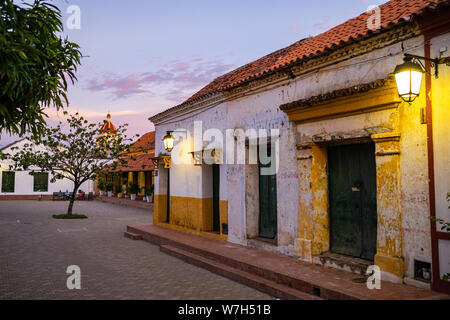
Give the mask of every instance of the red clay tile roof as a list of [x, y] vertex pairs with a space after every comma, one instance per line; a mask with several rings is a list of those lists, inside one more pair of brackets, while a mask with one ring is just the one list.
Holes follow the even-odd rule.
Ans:
[[149, 153], [147, 154], [142, 154], [134, 156], [133, 155], [134, 160], [129, 157], [125, 158], [127, 162], [127, 166], [120, 166], [120, 165], [114, 170], [108, 170], [111, 172], [116, 172], [123, 171], [121, 172], [140, 171], [150, 171], [154, 169], [153, 163], [151, 159], [152, 158], [154, 157], [154, 153]]
[[150, 150], [154, 150], [155, 146], [155, 131], [151, 131], [143, 135], [130, 147], [130, 151], [133, 152], [145, 151]]
[[367, 28], [367, 21], [370, 14], [364, 13], [357, 17], [349, 20], [323, 33], [316, 36], [301, 40], [285, 48], [279, 50], [217, 78], [180, 105], [173, 107], [159, 114], [162, 115], [174, 109], [216, 93], [225, 91], [244, 83], [271, 73], [280, 69], [318, 56], [332, 51], [343, 46], [372, 36], [383, 32], [396, 26], [413, 21], [416, 17], [424, 14], [428, 11], [433, 11], [440, 6], [448, 6], [450, 0], [392, 0], [380, 6], [381, 12], [381, 29], [374, 32]]

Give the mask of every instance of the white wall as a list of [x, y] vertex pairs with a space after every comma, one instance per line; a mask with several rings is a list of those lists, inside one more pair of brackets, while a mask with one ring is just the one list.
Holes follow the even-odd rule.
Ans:
[[[33, 187], [34, 177], [29, 173], [32, 171], [15, 171], [15, 183], [15, 188], [13, 193], [5, 193], [1, 192], [1, 185], [2, 181], [1, 177], [4, 171], [14, 171], [14, 169], [9, 168], [14, 164], [8, 160], [0, 160], [0, 195], [46, 195], [51, 194], [60, 190], [64, 192], [67, 190], [70, 192], [73, 191], [74, 186], [73, 182], [68, 179], [64, 179], [56, 180], [54, 183], [50, 182], [51, 176], [49, 172], [48, 192], [34, 192]], [[3, 150], [3, 153], [12, 154], [16, 152], [10, 148], [12, 147], [23, 148], [24, 144], [30, 142], [26, 140], [22, 140], [17, 143], [9, 148]], [[86, 192], [94, 192], [94, 182], [91, 180], [82, 184], [80, 189]], [[35, 170], [38, 168], [34, 168]]]
[[[317, 72], [306, 74], [234, 100], [228, 101], [201, 113], [190, 116], [186, 113], [180, 116], [183, 120], [171, 120], [169, 124], [156, 124], [156, 154], [165, 152], [161, 141], [167, 130], [182, 128], [192, 130], [193, 120], [204, 120], [204, 128], [217, 127], [222, 130], [240, 128], [268, 129], [275, 128], [280, 129], [280, 166], [277, 178], [278, 208], [278, 251], [287, 254], [292, 254], [294, 240], [297, 236], [298, 220], [298, 180], [296, 147], [297, 137], [295, 126], [279, 108], [283, 104], [385, 78], [394, 71], [395, 66], [403, 62], [403, 52], [423, 55], [423, 37], [417, 37], [403, 42], [404, 52], [401, 42], [331, 66]], [[420, 234], [411, 236], [405, 231], [404, 237], [407, 274], [412, 277], [412, 262], [415, 256], [431, 260], [430, 233], [427, 208], [428, 198], [426, 143], [426, 127], [419, 124], [419, 104], [414, 107], [402, 109], [400, 116], [406, 118], [409, 122], [417, 124], [417, 128], [406, 134], [402, 144], [402, 166], [415, 166], [412, 176], [401, 176], [405, 183], [404, 195], [406, 200], [402, 202], [402, 213], [405, 229], [420, 223]], [[228, 241], [237, 243], [246, 244], [246, 168], [242, 165], [222, 165], [221, 170], [221, 200], [228, 200], [228, 210], [229, 228]], [[173, 195], [190, 196], [201, 196], [197, 185], [202, 182], [199, 167], [190, 167], [182, 169], [172, 168], [171, 183]], [[344, 118], [331, 121], [306, 125], [299, 135], [318, 134], [333, 125], [337, 131], [347, 129], [351, 118]], [[376, 123], [386, 115], [382, 112], [372, 120], [368, 115], [362, 116], [366, 125], [371, 122]]]

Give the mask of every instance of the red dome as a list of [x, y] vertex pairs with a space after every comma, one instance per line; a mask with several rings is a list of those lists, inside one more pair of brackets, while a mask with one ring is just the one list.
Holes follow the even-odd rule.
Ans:
[[107, 116], [107, 120], [103, 125], [100, 130], [101, 134], [114, 133], [116, 132], [116, 128], [110, 120], [111, 118], [111, 116], [108, 112]]

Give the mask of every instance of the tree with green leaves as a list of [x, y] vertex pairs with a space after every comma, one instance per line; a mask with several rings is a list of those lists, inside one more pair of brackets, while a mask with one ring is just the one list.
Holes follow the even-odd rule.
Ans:
[[109, 170], [113, 171], [119, 166], [127, 167], [127, 158], [122, 155], [130, 151], [131, 141], [126, 135], [126, 124], [118, 127], [115, 132], [105, 133], [101, 131], [101, 126], [105, 123], [90, 123], [77, 113], [67, 117], [66, 123], [60, 122], [55, 128], [45, 127], [42, 135], [36, 135], [29, 138], [31, 142], [26, 144], [19, 150], [15, 147], [17, 151], [13, 155], [9, 155], [9, 159], [13, 162], [16, 170], [30, 170], [31, 175], [37, 170], [51, 173], [51, 182], [65, 178], [71, 180], [74, 185], [68, 208], [67, 215], [71, 215], [76, 194], [80, 186], [85, 182], [93, 179]]
[[17, 1], [9, 0], [0, 0], [0, 132], [4, 131], [9, 134], [15, 134], [22, 136], [28, 132], [34, 135], [43, 134], [45, 126], [45, 108], [53, 107], [58, 110], [68, 104], [67, 93], [68, 81], [74, 82], [76, 78], [76, 71], [82, 56], [77, 44], [61, 38], [58, 34], [63, 31], [62, 15], [57, 7], [51, 4], [37, 0], [30, 4], [25, 3], [17, 4]]

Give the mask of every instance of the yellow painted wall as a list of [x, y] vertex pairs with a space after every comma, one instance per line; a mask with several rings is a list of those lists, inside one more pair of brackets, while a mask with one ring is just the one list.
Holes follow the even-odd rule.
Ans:
[[[167, 214], [167, 195], [155, 195], [154, 202], [154, 224], [193, 232], [197, 234], [205, 235], [211, 231], [213, 227], [213, 202], [212, 198], [196, 198], [172, 196], [170, 198], [170, 223], [166, 224]], [[220, 219], [221, 227], [222, 229], [222, 223], [228, 223], [228, 206], [227, 201], [220, 201]], [[221, 235], [217, 238], [226, 239], [226, 235], [223, 235], [221, 230]]]
[[153, 221], [155, 225], [159, 225], [158, 224], [166, 221], [167, 217], [167, 195], [159, 195], [155, 194], [154, 197], [154, 212]]
[[[365, 114], [347, 114], [345, 107], [340, 118], [336, 117], [327, 118], [320, 106], [312, 107], [322, 112], [316, 120], [309, 122], [297, 121], [298, 144], [299, 197], [298, 236], [295, 242], [295, 251], [302, 260], [312, 262], [319, 255], [330, 249], [327, 167], [327, 147], [336, 143], [361, 143], [373, 140], [376, 145], [377, 203], [378, 226], [377, 231], [377, 251], [374, 262], [382, 269], [384, 279], [396, 282], [401, 282], [406, 273], [411, 274], [413, 270], [412, 260], [427, 261], [429, 256], [429, 229], [427, 205], [427, 187], [426, 126], [420, 123], [420, 109], [424, 101], [423, 95], [412, 105], [400, 102], [393, 83], [389, 83], [383, 88], [348, 97], [346, 106], [354, 105], [367, 109]], [[383, 105], [383, 109], [378, 108], [375, 101], [392, 101], [387, 105]], [[341, 99], [336, 99], [337, 106], [343, 105]], [[326, 102], [327, 106], [333, 105], [334, 99]], [[337, 112], [337, 108], [329, 110]], [[408, 242], [404, 243], [405, 235]], [[320, 144], [312, 142], [319, 140]], [[404, 250], [405, 246], [411, 250]]]

